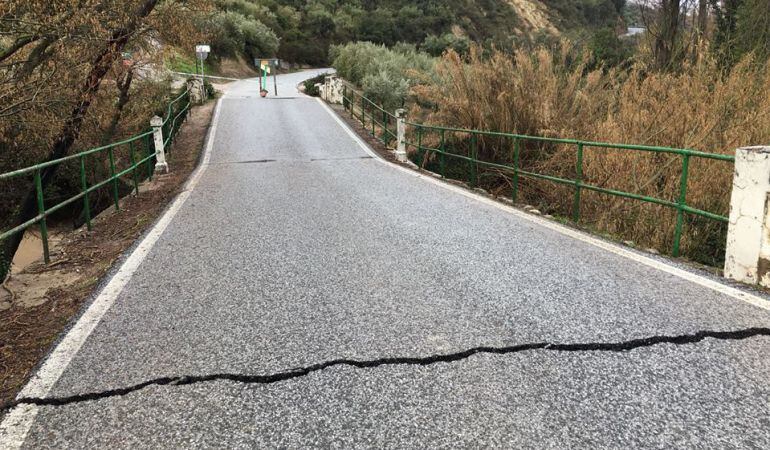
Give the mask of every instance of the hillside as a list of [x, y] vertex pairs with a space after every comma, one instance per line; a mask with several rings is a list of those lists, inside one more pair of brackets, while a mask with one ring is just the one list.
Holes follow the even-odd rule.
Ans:
[[249, 57], [261, 56], [273, 52], [286, 61], [319, 65], [328, 62], [328, 49], [330, 45], [356, 41], [369, 41], [390, 46], [402, 42], [414, 44], [431, 53], [439, 53], [448, 47], [467, 46], [471, 41], [501, 48], [508, 48], [518, 43], [535, 40], [544, 36], [614, 26], [619, 22], [624, 0], [424, 0], [329, 0], [325, 1], [303, 0], [216, 0], [220, 12], [215, 20], [221, 32], [213, 39], [218, 54], [231, 54], [239, 51]]

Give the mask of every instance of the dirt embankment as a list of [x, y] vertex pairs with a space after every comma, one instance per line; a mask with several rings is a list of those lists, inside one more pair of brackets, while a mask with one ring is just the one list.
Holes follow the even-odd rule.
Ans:
[[194, 108], [178, 135], [168, 155], [171, 173], [155, 177], [152, 182], [141, 184], [138, 197], [131, 195], [121, 200], [119, 213], [109, 209], [94, 220], [93, 231], [88, 232], [85, 228], [62, 234], [52, 250], [50, 264], [46, 265], [39, 261], [12, 275], [0, 290], [0, 403], [11, 400], [26, 381], [37, 364], [47, 353], [51, 345], [88, 299], [101, 278], [107, 273], [114, 263], [155, 220], [179, 191], [197, 163], [211, 119], [215, 102], [211, 102]]
[[217, 66], [217, 75], [224, 77], [243, 79], [256, 77], [260, 74], [245, 60], [240, 55], [235, 58], [223, 58]]
[[548, 14], [547, 8], [540, 2], [528, 0], [508, 0], [508, 2], [520, 17], [527, 27], [529, 31], [544, 31], [557, 36], [560, 34], [557, 28], [552, 24]]

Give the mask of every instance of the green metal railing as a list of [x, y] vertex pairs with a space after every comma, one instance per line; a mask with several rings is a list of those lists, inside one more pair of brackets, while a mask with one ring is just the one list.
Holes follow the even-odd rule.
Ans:
[[[29, 220], [1, 233], [0, 242], [15, 234], [20, 233], [39, 223], [45, 263], [50, 262], [47, 217], [82, 199], [85, 219], [88, 230], [92, 230], [92, 218], [89, 194], [110, 185], [112, 200], [117, 211], [120, 209], [119, 181], [121, 177], [131, 175], [133, 185], [132, 192], [139, 193], [140, 170], [146, 170], [146, 177], [151, 180], [154, 170], [153, 163], [155, 152], [152, 139], [153, 131], [148, 130], [121, 141], [90, 149], [79, 153], [10, 172], [0, 174], [0, 181], [32, 175], [37, 203], [38, 214]], [[68, 162], [78, 162], [80, 193], [68, 198], [53, 206], [47, 206], [42, 183], [44, 170]], [[162, 125], [165, 148], [172, 142], [191, 104], [189, 90], [184, 92], [169, 103]], [[97, 155], [104, 156], [109, 164], [109, 177], [99, 182], [89, 185], [87, 175], [88, 159]], [[115, 153], [121, 148], [127, 150], [129, 166], [121, 170], [119, 168]]]
[[[397, 138], [397, 117], [358, 92], [351, 85], [343, 84], [343, 103], [355, 118], [357, 118], [372, 136], [377, 138], [386, 145], [391, 141]], [[366, 125], [367, 117], [368, 112], [369, 126]], [[380, 132], [379, 137], [377, 133], [378, 127]], [[358, 115], [354, 112], [358, 108]]]
[[[447, 157], [457, 159], [468, 163], [468, 182], [472, 187], [478, 184], [478, 165], [497, 169], [510, 175], [513, 202], [517, 203], [521, 178], [533, 178], [573, 187], [571, 219], [576, 224], [580, 222], [582, 191], [587, 190], [662, 206], [675, 210], [677, 215], [674, 230], [672, 253], [674, 257], [680, 256], [681, 244], [685, 216], [689, 214], [724, 223], [729, 221], [728, 217], [693, 207], [687, 203], [688, 182], [691, 160], [695, 158], [728, 162], [735, 162], [735, 156], [666, 147], [609, 143], [531, 136], [508, 133], [437, 126], [406, 122], [406, 126], [411, 128], [413, 140], [406, 140], [406, 148], [414, 148], [419, 153], [431, 153], [439, 155], [439, 173], [446, 178]], [[681, 172], [677, 197], [676, 201], [666, 200], [661, 198], [597, 186], [586, 182], [584, 175], [584, 155], [586, 150], [592, 148], [637, 151], [681, 156]], [[568, 145], [575, 146], [574, 178], [563, 178], [522, 169], [521, 164], [522, 143], [533, 142]], [[479, 158], [478, 143], [480, 137], [494, 137], [512, 140], [512, 164], [485, 161]], [[461, 133], [467, 135], [467, 155], [449, 151], [446, 133]], [[366, 114], [355, 115], [355, 104], [352, 100], [344, 102], [346, 109], [367, 128]], [[424, 135], [430, 132], [438, 134], [439, 147], [429, 147], [424, 145]], [[367, 102], [359, 100], [360, 110], [364, 113]], [[374, 123], [374, 118], [370, 117], [369, 121]]]

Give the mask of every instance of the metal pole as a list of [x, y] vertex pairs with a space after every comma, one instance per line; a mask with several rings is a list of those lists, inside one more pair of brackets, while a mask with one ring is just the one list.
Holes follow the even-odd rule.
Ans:
[[205, 73], [204, 62], [202, 58], [200, 60], [202, 79], [204, 100], [207, 99], [207, 90], [205, 86]]
[[113, 199], [116, 211], [120, 211], [119, 200], [119, 192], [118, 177], [116, 177], [116, 165], [114, 155], [113, 147], [110, 147], [108, 151], [109, 160], [110, 168], [110, 176], [112, 181], [113, 191]]
[[92, 228], [90, 205], [87, 177], [85, 167], [85, 156], [80, 156], [80, 171], [82, 190], [84, 194], [83, 200], [84, 206], [84, 212], [86, 220], [87, 229], [91, 232]]
[[580, 141], [577, 145], [576, 168], [576, 178], [574, 184], [575, 187], [574, 192], [572, 214], [572, 219], [575, 224], [580, 223], [581, 189], [583, 180], [583, 154], [584, 144]]
[[679, 197], [677, 203], [677, 213], [675, 229], [675, 233], [672, 254], [673, 257], [680, 257], [680, 252], [681, 240], [684, 222], [684, 217], [685, 211], [683, 209], [686, 205], [688, 181], [689, 165], [689, 155], [683, 155], [682, 170], [680, 182], [680, 188]]
[[278, 96], [277, 79], [276, 68], [273, 72], [274, 90], [275, 95], [276, 97]]
[[520, 143], [519, 138], [514, 138], [514, 146], [513, 167], [514, 171], [513, 175], [512, 198], [513, 203], [518, 203], [519, 174], [520, 156]]
[[41, 239], [43, 243], [44, 261], [46, 264], [50, 263], [50, 257], [48, 236], [46, 216], [43, 193], [41, 172], [39, 168], [34, 174], [34, 181], [37, 199], [38, 212], [41, 217], [39, 224], [41, 235]]

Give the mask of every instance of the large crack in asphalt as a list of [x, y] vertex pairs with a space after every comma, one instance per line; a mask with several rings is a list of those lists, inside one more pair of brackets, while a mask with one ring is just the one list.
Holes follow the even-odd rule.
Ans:
[[0, 411], [4, 412], [21, 405], [52, 406], [61, 406], [122, 396], [139, 391], [151, 386], [182, 386], [215, 381], [228, 381], [247, 384], [271, 384], [299, 378], [337, 366], [348, 366], [356, 368], [373, 368], [391, 365], [415, 365], [424, 366], [440, 363], [452, 363], [480, 354], [505, 355], [531, 351], [574, 352], [625, 352], [664, 344], [685, 345], [698, 343], [708, 338], [726, 341], [739, 341], [761, 336], [770, 337], [770, 328], [758, 328], [754, 327], [735, 331], [699, 331], [695, 333], [672, 336], [661, 335], [612, 343], [558, 343], [540, 342], [501, 347], [482, 346], [447, 354], [439, 354], [422, 357], [388, 357], [368, 360], [336, 359], [271, 374], [255, 375], [232, 373], [201, 375], [160, 377], [125, 387], [61, 397], [21, 397], [0, 406]]

